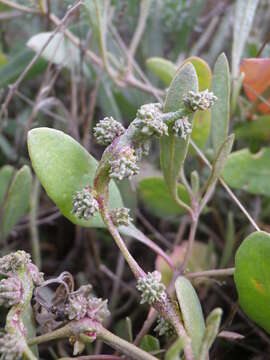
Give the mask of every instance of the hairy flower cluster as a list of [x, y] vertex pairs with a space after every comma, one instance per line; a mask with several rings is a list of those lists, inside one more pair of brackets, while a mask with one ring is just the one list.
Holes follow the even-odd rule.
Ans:
[[14, 334], [6, 334], [0, 337], [0, 352], [5, 360], [17, 360], [21, 358], [23, 353], [23, 347], [21, 342], [19, 338]]
[[74, 213], [78, 218], [82, 218], [83, 219], [88, 220], [99, 210], [99, 206], [97, 201], [94, 196], [92, 191], [88, 188], [85, 188], [80, 191], [76, 192], [72, 199], [72, 213]]
[[0, 258], [0, 272], [6, 274], [10, 273], [14, 273], [19, 270], [31, 263], [31, 258], [29, 254], [22, 250], [18, 250], [20, 251], [17, 251]]
[[165, 335], [170, 336], [170, 337], [175, 335], [175, 330], [171, 323], [167, 320], [160, 316], [158, 316], [157, 321], [157, 325], [154, 329], [155, 332], [158, 333], [159, 336], [161, 336]]
[[65, 307], [65, 312], [69, 319], [70, 320], [79, 320], [87, 316], [91, 319], [101, 323], [110, 315], [107, 304], [107, 300], [103, 300], [99, 298], [94, 297], [91, 293], [92, 289], [92, 285], [84, 285], [86, 286], [81, 286], [78, 290], [70, 294], [68, 301]]
[[11, 276], [10, 278], [4, 279], [0, 281], [0, 306], [10, 307], [16, 304], [18, 304], [22, 301], [23, 293], [23, 289], [22, 284], [19, 278], [15, 276]]
[[187, 116], [184, 116], [184, 117], [177, 120], [176, 120], [172, 129], [176, 135], [182, 137], [185, 141], [187, 137], [192, 131], [191, 124], [190, 124]]
[[125, 128], [117, 121], [111, 117], [105, 117], [103, 120], [99, 121], [97, 125], [94, 128], [94, 135], [98, 143], [102, 145], [108, 145], [112, 143], [115, 138], [120, 136], [121, 135], [125, 132]]
[[157, 301], [161, 301], [165, 299], [166, 297], [165, 285], [161, 282], [161, 273], [157, 271], [155, 271], [151, 273], [150, 272], [145, 276], [140, 278], [137, 283], [136, 287], [141, 293], [141, 304], [146, 303], [151, 304]]
[[199, 92], [189, 91], [183, 98], [184, 103], [187, 107], [193, 111], [200, 110], [206, 110], [208, 109], [216, 102], [217, 98], [213, 93], [214, 92], [209, 92], [207, 88], [205, 91]]
[[110, 214], [114, 225], [117, 226], [125, 225], [127, 226], [133, 219], [129, 216], [130, 209], [123, 207], [119, 208], [116, 208], [110, 211]]
[[137, 164], [137, 157], [136, 157], [134, 149], [131, 148], [127, 148], [127, 150], [121, 153], [121, 155], [116, 159], [110, 161], [110, 166], [111, 166], [109, 174], [110, 178], [112, 178], [118, 180], [122, 180], [125, 178], [131, 178], [132, 176], [137, 174], [139, 170], [139, 168]]
[[136, 149], [135, 149], [137, 160], [141, 160], [141, 159], [143, 155], [146, 156], [148, 155], [150, 150], [150, 146], [151, 144], [149, 140], [146, 140], [137, 145]]
[[160, 137], [164, 135], [168, 135], [168, 129], [167, 125], [163, 122], [162, 117], [162, 105], [158, 103], [149, 103], [151, 104], [146, 104], [140, 107], [141, 108], [137, 111], [136, 118], [133, 123], [135, 127], [137, 127], [142, 135], [149, 137], [154, 136]]

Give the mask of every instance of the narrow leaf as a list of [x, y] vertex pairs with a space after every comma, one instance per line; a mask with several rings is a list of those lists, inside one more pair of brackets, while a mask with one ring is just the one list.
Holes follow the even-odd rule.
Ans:
[[205, 332], [201, 346], [198, 360], [204, 360], [207, 358], [209, 350], [217, 336], [220, 325], [222, 313], [222, 309], [218, 308], [216, 308], [211, 312], [207, 318], [206, 323], [206, 327]]
[[204, 334], [205, 330], [205, 324], [201, 306], [199, 299], [192, 285], [189, 280], [182, 276], [179, 276], [176, 281], [175, 284], [176, 293], [182, 317], [184, 322], [185, 328], [192, 341], [192, 347], [194, 355], [197, 359]]
[[212, 116], [211, 125], [211, 133], [212, 143], [215, 153], [217, 153], [221, 145], [225, 140], [227, 136], [229, 127], [230, 107], [230, 75], [228, 62], [225, 54], [221, 54], [217, 60], [214, 69], [212, 85], [212, 90], [215, 95], [218, 99], [217, 100], [211, 109]]
[[[98, 163], [79, 143], [69, 136], [58, 130], [46, 128], [38, 128], [31, 130], [28, 134], [28, 148], [33, 167], [38, 178], [45, 189], [48, 195], [59, 208], [63, 215], [67, 217], [72, 222], [79, 225], [87, 227], [105, 227], [99, 214], [95, 215], [89, 220], [78, 219], [75, 215], [71, 213], [72, 207], [72, 196], [84, 187], [89, 185], [92, 186], [96, 169]], [[114, 182], [110, 182], [110, 186], [109, 207], [111, 208], [123, 206], [119, 191]]]
[[237, 0], [235, 7], [234, 27], [233, 32], [232, 60], [232, 75], [234, 79], [238, 76], [239, 66], [241, 59], [241, 57], [245, 47], [255, 14], [256, 10], [259, 0]]
[[18, 171], [13, 179], [8, 191], [7, 197], [2, 211], [2, 216], [0, 226], [0, 238], [3, 239], [7, 236], [14, 226], [26, 212], [29, 207], [31, 188], [32, 176], [29, 167], [25, 165]]
[[9, 187], [11, 179], [14, 174], [15, 170], [12, 166], [8, 165], [4, 165], [0, 170], [0, 208], [1, 208], [6, 195], [6, 193]]
[[[177, 137], [171, 132], [169, 136], [163, 136], [160, 141], [160, 152], [161, 166], [163, 173], [163, 175], [169, 191], [173, 198], [177, 198], [177, 184], [179, 173], [185, 159], [188, 149], [189, 137], [185, 140], [179, 137]], [[198, 91], [198, 80], [195, 69], [192, 64], [188, 63], [178, 70], [170, 86], [164, 105], [164, 112], [178, 111], [182, 104], [182, 98], [189, 90]], [[192, 122], [192, 117], [190, 117], [190, 121]]]
[[165, 360], [179, 360], [180, 353], [182, 352], [184, 345], [183, 340], [179, 338], [172, 344], [168, 350], [165, 355]]

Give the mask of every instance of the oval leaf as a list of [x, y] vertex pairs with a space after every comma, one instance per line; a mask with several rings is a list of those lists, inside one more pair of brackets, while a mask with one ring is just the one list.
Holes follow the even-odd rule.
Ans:
[[[92, 186], [96, 169], [98, 163], [81, 145], [68, 135], [58, 130], [46, 128], [38, 128], [31, 130], [28, 134], [28, 148], [33, 167], [38, 178], [45, 189], [48, 195], [59, 208], [63, 215], [76, 224], [87, 227], [105, 227], [99, 214], [94, 215], [90, 220], [78, 219], [75, 215], [71, 213], [72, 207], [72, 196], [84, 187], [89, 185]], [[111, 182], [110, 186], [109, 207], [111, 208], [123, 206], [120, 194], [114, 182]]]
[[169, 86], [177, 70], [177, 66], [170, 61], [159, 57], [154, 57], [147, 59], [146, 64], [148, 69], [161, 80], [163, 81], [165, 85]]
[[175, 285], [176, 293], [181, 312], [182, 317], [184, 322], [185, 328], [192, 341], [192, 348], [194, 353], [194, 357], [197, 358], [199, 354], [199, 350], [201, 345], [205, 330], [205, 323], [200, 302], [196, 293], [192, 285], [189, 280], [182, 276], [179, 276], [176, 280]]
[[248, 236], [242, 243], [238, 249], [235, 260], [235, 272], [234, 277], [238, 293], [240, 306], [248, 316], [270, 334], [270, 261], [270, 235], [265, 232], [255, 232]]
[[29, 207], [31, 189], [31, 185], [32, 179], [31, 172], [29, 167], [25, 165], [17, 172], [13, 179], [8, 191], [4, 206], [2, 212], [3, 212], [0, 225], [0, 238], [5, 238], [9, 233], [13, 227], [27, 211]]
[[225, 167], [223, 171], [222, 176], [229, 186], [237, 189], [241, 189], [253, 194], [260, 194], [270, 196], [270, 181], [269, 183], [270, 171], [269, 165], [270, 159], [270, 148], [262, 148], [258, 153], [254, 154], [250, 153], [249, 149], [243, 149], [239, 151], [231, 153], [228, 158]]

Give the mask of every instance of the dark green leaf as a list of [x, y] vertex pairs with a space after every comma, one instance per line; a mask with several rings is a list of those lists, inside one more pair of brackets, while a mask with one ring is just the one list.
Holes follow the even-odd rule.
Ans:
[[154, 352], [160, 350], [160, 346], [159, 341], [158, 339], [150, 335], [145, 335], [141, 341], [140, 344], [140, 348], [141, 348], [145, 351], [151, 353], [149, 352]]

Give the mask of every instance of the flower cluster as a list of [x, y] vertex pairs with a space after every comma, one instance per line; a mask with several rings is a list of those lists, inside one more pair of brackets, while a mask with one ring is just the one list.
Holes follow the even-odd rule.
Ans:
[[115, 138], [120, 136], [121, 135], [125, 132], [125, 128], [117, 121], [111, 117], [106, 117], [97, 124], [94, 128], [94, 135], [98, 143], [102, 145], [108, 145], [112, 143]]
[[99, 298], [94, 297], [91, 293], [92, 289], [92, 285], [84, 285], [86, 286], [81, 286], [78, 290], [70, 294], [69, 298], [64, 310], [70, 321], [71, 320], [79, 320], [87, 316], [91, 319], [101, 323], [110, 315], [107, 304], [107, 300], [103, 300]]
[[14, 273], [31, 263], [31, 258], [29, 254], [22, 250], [19, 250], [19, 251], [9, 254], [1, 258], [0, 259], [0, 272], [4, 273], [5, 274]]
[[132, 124], [140, 130], [140, 134], [148, 137], [155, 136], [160, 137], [164, 135], [168, 135], [168, 129], [167, 125], [163, 122], [162, 117], [162, 105], [158, 103], [149, 103], [151, 104], [146, 104], [140, 107], [140, 108], [137, 112], [136, 118]]
[[94, 195], [90, 188], [85, 188], [80, 191], [76, 192], [72, 199], [72, 213], [74, 213], [78, 218], [82, 218], [83, 219], [88, 220], [99, 210], [99, 206], [97, 200], [96, 200]]
[[187, 116], [184, 116], [184, 117], [177, 120], [176, 120], [172, 129], [176, 135], [182, 137], [185, 141], [187, 137], [192, 131], [191, 124], [190, 124]]
[[118, 180], [122, 180], [125, 178], [129, 178], [138, 173], [139, 169], [138, 165], [137, 164], [137, 159], [134, 148], [129, 147], [124, 151], [122, 151], [118, 158], [110, 161], [110, 170], [109, 174], [110, 178]]
[[158, 316], [157, 321], [157, 325], [154, 329], [155, 332], [158, 333], [159, 336], [167, 335], [171, 337], [175, 335], [175, 330], [173, 326], [169, 321], [165, 319], [162, 316]]
[[141, 304], [146, 303], [151, 304], [157, 301], [159, 302], [164, 300], [166, 297], [165, 285], [161, 282], [161, 273], [157, 271], [151, 272], [153, 273], [148, 272], [148, 274], [138, 280], [136, 287], [141, 293]]
[[130, 209], [123, 207], [121, 208], [116, 208], [110, 211], [110, 215], [113, 222], [115, 226], [128, 225], [133, 219], [129, 216]]
[[23, 348], [22, 343], [18, 337], [14, 334], [8, 334], [8, 333], [0, 337], [0, 354], [4, 355], [3, 356], [3, 359], [8, 360], [17, 360], [21, 358], [23, 353]]
[[208, 89], [205, 90], [201, 92], [199, 92], [189, 91], [183, 98], [184, 103], [186, 107], [193, 111], [200, 110], [206, 110], [210, 108], [217, 100], [217, 98], [213, 93], [208, 91]]
[[19, 278], [15, 276], [11, 276], [6, 279], [2, 279], [0, 282], [0, 306], [10, 307], [21, 302], [23, 297], [23, 289], [22, 284]]

